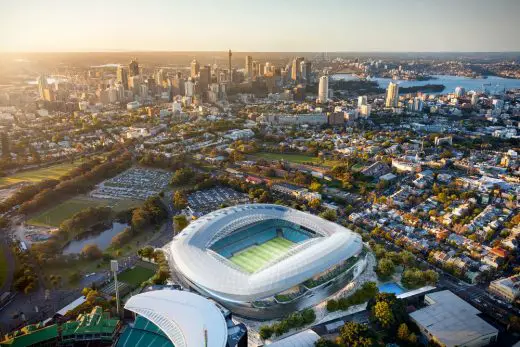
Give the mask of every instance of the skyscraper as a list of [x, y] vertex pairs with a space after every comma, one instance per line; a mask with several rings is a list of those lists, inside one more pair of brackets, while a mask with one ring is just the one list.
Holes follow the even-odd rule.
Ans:
[[134, 57], [129, 64], [129, 76], [136, 76], [140, 75], [139, 66], [139, 65], [136, 59]]
[[194, 84], [192, 80], [191, 79], [185, 82], [185, 96], [188, 97], [193, 97], [194, 93]]
[[328, 76], [321, 76], [319, 82], [319, 87], [318, 102], [321, 103], [326, 103], [328, 100]]
[[306, 80], [307, 74], [307, 69], [306, 71], [307, 66], [305, 61], [301, 61], [299, 65], [300, 75], [300, 80]]
[[41, 99], [44, 99], [44, 94], [46, 89], [48, 88], [47, 77], [45, 74], [43, 74], [39, 76], [38, 81], [38, 88], [39, 94]]
[[362, 106], [363, 105], [367, 105], [367, 96], [359, 96], [358, 98], [358, 102], [357, 104], [358, 108]]
[[306, 61], [305, 63], [306, 75], [304, 77], [307, 83], [310, 83], [311, 81], [312, 65], [310, 61]]
[[124, 89], [128, 89], [128, 71], [121, 65], [119, 65], [117, 69], [117, 82], [121, 83]]
[[465, 95], [465, 88], [460, 86], [455, 88], [455, 96], [457, 97], [461, 97]]
[[391, 82], [390, 82], [388, 87], [387, 90], [385, 106], [388, 107], [396, 107], [398, 106], [398, 102], [399, 86], [398, 84]]
[[291, 70], [291, 79], [295, 81], [300, 80], [301, 78], [300, 67], [300, 63], [305, 59], [302, 57], [297, 57], [293, 59]]
[[253, 76], [253, 60], [252, 56], [246, 56], [245, 63], [245, 70], [247, 78], [251, 79]]
[[264, 76], [264, 67], [265, 67], [263, 63], [258, 63], [257, 66], [257, 76], [261, 77]]
[[191, 63], [191, 73], [190, 75], [192, 78], [196, 78], [198, 76], [200, 69], [200, 65], [196, 59], [194, 59]]
[[232, 84], [233, 80], [232, 71], [231, 62], [232, 56], [232, 52], [230, 49], [228, 53], [229, 63], [228, 61], [229, 65], [229, 83]]
[[478, 94], [475, 92], [474, 92], [471, 97], [471, 105], [475, 106], [476, 105], [478, 104], [479, 98]]
[[211, 81], [211, 70], [210, 66], [205, 66], [200, 69], [199, 78], [199, 82], [200, 92], [203, 98], [208, 88], [208, 87]]
[[163, 69], [159, 69], [155, 74], [155, 82], [157, 86], [162, 86], [162, 83], [165, 79], [166, 81], [166, 75]]

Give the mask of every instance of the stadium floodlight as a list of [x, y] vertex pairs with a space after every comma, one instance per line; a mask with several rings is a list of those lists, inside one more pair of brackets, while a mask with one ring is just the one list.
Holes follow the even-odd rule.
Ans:
[[116, 308], [118, 316], [120, 316], [120, 307], [119, 294], [117, 277], [118, 267], [118, 261], [116, 260], [111, 260], [110, 266], [111, 270], [113, 273], [115, 286], [116, 302]]

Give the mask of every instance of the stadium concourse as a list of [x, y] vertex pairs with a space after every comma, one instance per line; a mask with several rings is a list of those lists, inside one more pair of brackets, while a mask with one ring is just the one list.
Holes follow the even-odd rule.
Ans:
[[203, 216], [190, 224], [166, 247], [172, 268], [183, 282], [203, 295], [214, 299], [235, 313], [253, 319], [271, 319], [283, 316], [290, 312], [317, 304], [345, 286], [363, 272], [366, 264], [365, 251], [360, 236], [339, 225], [316, 216], [279, 205], [265, 204], [246, 204], [221, 209]]

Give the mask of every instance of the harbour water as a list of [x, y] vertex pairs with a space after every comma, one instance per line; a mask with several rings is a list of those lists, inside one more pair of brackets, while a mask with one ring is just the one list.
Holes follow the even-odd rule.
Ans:
[[[487, 91], [492, 93], [499, 92], [510, 89], [520, 88], [520, 79], [511, 79], [493, 76], [490, 76], [486, 78], [474, 78], [446, 75], [433, 75], [433, 79], [425, 81], [403, 80], [393, 80], [389, 78], [383, 78], [375, 77], [369, 78], [369, 80], [376, 81], [380, 87], [386, 89], [390, 82], [398, 83], [400, 87], [405, 87], [422, 86], [430, 84], [440, 84], [446, 86], [442, 93], [453, 93], [456, 87], [462, 87], [466, 89], [466, 91], [473, 91], [482, 92]], [[358, 76], [351, 74], [335, 74], [330, 77], [334, 80], [359, 80]]]

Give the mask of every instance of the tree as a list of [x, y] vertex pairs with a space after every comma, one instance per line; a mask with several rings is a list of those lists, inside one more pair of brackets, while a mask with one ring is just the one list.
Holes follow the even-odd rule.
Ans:
[[388, 328], [394, 321], [394, 316], [392, 312], [391, 308], [388, 302], [384, 301], [377, 301], [372, 310], [372, 312], [374, 316], [381, 325], [384, 328]]
[[413, 265], [415, 257], [414, 256], [411, 252], [407, 251], [403, 251], [400, 253], [401, 263], [402, 265], [406, 267]]
[[418, 343], [418, 339], [417, 335], [413, 332], [412, 331], [408, 337], [408, 342], [413, 345], [416, 345]]
[[178, 186], [187, 184], [191, 182], [194, 177], [194, 173], [191, 169], [187, 168], [182, 168], [178, 170], [177, 170], [173, 176], [170, 183], [174, 186]]
[[366, 347], [373, 346], [374, 340], [372, 334], [367, 325], [362, 324], [350, 321], [345, 324], [341, 329], [338, 339], [340, 343], [350, 347]]
[[154, 247], [148, 245], [137, 251], [138, 255], [144, 258], [151, 259], [154, 253]]
[[384, 278], [390, 277], [394, 273], [395, 269], [395, 267], [394, 262], [390, 259], [388, 258], [384, 258], [379, 261], [377, 268], [377, 274]]
[[315, 198], [311, 200], [308, 204], [310, 208], [317, 209], [321, 206], [321, 200], [316, 198]]
[[321, 338], [316, 342], [315, 347], [341, 347], [340, 345], [332, 341], [328, 340], [324, 338]]
[[173, 217], [173, 218], [174, 233], [176, 234], [180, 232], [189, 224], [187, 219], [185, 215], [177, 215]]
[[397, 333], [397, 338], [402, 341], [407, 341], [409, 337], [410, 333], [408, 326], [407, 327], [406, 323], [402, 323], [399, 327]]
[[326, 209], [325, 211], [319, 214], [319, 216], [327, 220], [332, 221], [336, 221], [337, 219], [337, 214], [335, 210], [330, 209]]
[[339, 307], [338, 306], [338, 302], [336, 300], [332, 299], [327, 301], [327, 307], [326, 305], [327, 311], [332, 312], [337, 311]]
[[81, 252], [82, 256], [90, 260], [95, 260], [100, 259], [103, 255], [102, 251], [101, 251], [97, 245], [93, 244], [86, 244], [88, 245], [84, 246]]
[[453, 157], [453, 153], [449, 150], [448, 149], [444, 150], [440, 155], [440, 159], [441, 158], [445, 159]]
[[509, 319], [507, 328], [509, 332], [510, 331], [515, 332], [520, 332], [520, 317], [516, 316], [517, 315], [512, 315]]
[[320, 190], [322, 186], [319, 182], [315, 181], [311, 183], [309, 187], [310, 189], [311, 190], [316, 192], [320, 191]]
[[187, 207], [188, 203], [184, 193], [180, 191], [176, 191], [173, 197], [173, 200], [174, 208], [178, 210], [181, 210]]
[[423, 272], [423, 277], [426, 283], [427, 284], [431, 285], [435, 285], [438, 281], [439, 277], [439, 275], [436, 271], [432, 270], [425, 270], [427, 271]]
[[260, 337], [264, 340], [268, 339], [272, 336], [273, 332], [273, 330], [270, 326], [266, 325], [262, 326], [261, 325], [259, 332]]

